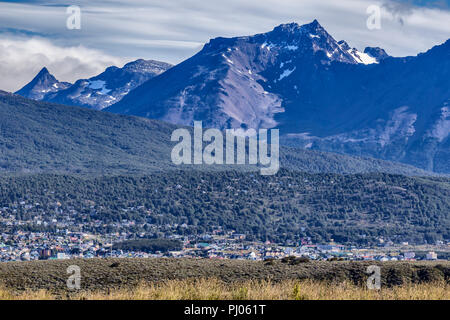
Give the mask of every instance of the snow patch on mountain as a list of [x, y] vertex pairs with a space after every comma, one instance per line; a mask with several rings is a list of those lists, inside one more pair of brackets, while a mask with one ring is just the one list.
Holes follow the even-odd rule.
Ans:
[[414, 124], [417, 119], [417, 114], [411, 113], [407, 113], [409, 107], [405, 106], [394, 110], [393, 114], [391, 119], [387, 121], [386, 125], [383, 131], [379, 134], [378, 143], [383, 147], [392, 142], [396, 137], [400, 137], [403, 139], [407, 139], [415, 133], [415, 129]]
[[360, 63], [368, 65], [369, 64], [378, 63], [377, 59], [365, 53], [359, 51], [355, 49], [351, 49], [349, 52], [355, 59], [357, 61]]
[[449, 104], [447, 101], [441, 109], [441, 115], [437, 122], [434, 125], [430, 133], [429, 132], [429, 136], [435, 138], [440, 142], [444, 141], [450, 134], [450, 109]]
[[[112, 91], [111, 90], [106, 88], [106, 81], [100, 80], [93, 80], [95, 81], [90, 81], [88, 87], [91, 89], [96, 90], [100, 90], [97, 92], [104, 95], [107, 94]], [[106, 99], [105, 101], [107, 101]]]
[[222, 54], [222, 56], [228, 63], [233, 64], [234, 64], [234, 62], [228, 58], [225, 54]]
[[283, 71], [283, 72], [278, 79], [278, 81], [280, 81], [285, 78], [290, 76], [296, 69], [296, 68], [295, 66], [292, 70], [288, 69]]
[[378, 60], [374, 57], [367, 53], [361, 52], [359, 51], [355, 48], [351, 48], [346, 41], [343, 40], [338, 42], [339, 47], [346, 52], [352, 56], [357, 63], [369, 65], [368, 64], [378, 63]]
[[261, 46], [262, 49], [267, 49], [269, 51], [276, 45], [270, 44], [269, 44], [266, 42], [264, 42]]
[[88, 82], [89, 83], [88, 87], [95, 90], [104, 88], [104, 87], [106, 83], [105, 81], [101, 80], [97, 80]]

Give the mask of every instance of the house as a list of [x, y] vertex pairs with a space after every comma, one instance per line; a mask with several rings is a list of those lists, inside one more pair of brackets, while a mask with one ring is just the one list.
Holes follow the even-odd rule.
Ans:
[[408, 260], [416, 258], [415, 257], [415, 252], [405, 252], [404, 254], [404, 258]]
[[426, 256], [426, 259], [429, 260], [437, 260], [437, 258], [438, 258], [436, 253], [431, 251], [432, 252], [428, 252]]
[[245, 240], [246, 236], [245, 234], [234, 234], [233, 237], [234, 239], [239, 240]]

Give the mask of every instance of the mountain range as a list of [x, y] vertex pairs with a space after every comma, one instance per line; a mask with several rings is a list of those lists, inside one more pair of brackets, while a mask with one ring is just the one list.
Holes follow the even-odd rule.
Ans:
[[302, 26], [295, 23], [280, 25], [270, 32], [251, 36], [211, 39], [199, 53], [134, 89], [119, 102], [105, 109], [110, 112], [146, 117], [184, 125], [192, 125], [194, 120], [202, 120], [205, 126], [223, 129], [230, 128], [251, 129], [279, 127], [283, 143], [302, 148], [377, 158], [401, 162], [439, 173], [450, 173], [450, 40], [414, 57], [395, 58], [390, 56], [381, 48], [366, 48], [363, 52], [351, 47], [344, 41], [337, 41], [316, 21]]
[[121, 100], [130, 91], [146, 81], [160, 74], [169, 69], [173, 65], [157, 61], [140, 59], [126, 64], [121, 68], [114, 66], [108, 67], [105, 71], [98, 75], [87, 79], [82, 79], [78, 80], [73, 84], [58, 81], [45, 67], [37, 74], [35, 78], [16, 93], [25, 97], [37, 100], [41, 100], [69, 105], [80, 106], [100, 110], [111, 105]]
[[241, 129], [279, 128], [283, 145], [311, 150], [322, 151], [401, 162], [435, 173], [450, 173], [450, 40], [414, 57], [392, 57], [381, 48], [369, 47], [361, 51], [351, 47], [345, 40], [337, 41], [316, 21], [303, 25], [293, 23], [280, 25], [269, 32], [250, 36], [212, 39], [194, 56], [173, 67], [166, 63], [140, 60], [127, 64], [123, 68], [111, 67], [98, 76], [70, 84], [57, 81], [45, 68], [27, 85], [16, 93], [33, 99], [92, 108], [120, 114], [151, 118], [179, 125], [192, 126], [194, 120], [202, 120], [204, 126], [223, 130], [228, 128]]

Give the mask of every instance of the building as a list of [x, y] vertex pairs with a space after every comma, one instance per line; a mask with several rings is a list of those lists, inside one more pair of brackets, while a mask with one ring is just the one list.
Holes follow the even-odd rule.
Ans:
[[428, 260], [437, 260], [437, 255], [436, 253], [431, 251], [432, 252], [427, 253], [426, 258]]
[[415, 257], [415, 252], [405, 252], [404, 255], [405, 259], [414, 259]]

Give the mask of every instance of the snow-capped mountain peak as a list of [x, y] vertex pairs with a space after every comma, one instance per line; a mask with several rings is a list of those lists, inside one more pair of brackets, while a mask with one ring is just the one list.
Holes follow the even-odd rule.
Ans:
[[146, 60], [140, 59], [126, 64], [121, 68], [114, 66], [108, 67], [103, 73], [88, 79], [81, 79], [76, 81], [73, 85], [59, 82], [50, 74], [46, 68], [42, 69], [36, 77], [26, 86], [16, 93], [33, 99], [87, 107], [100, 110], [108, 106], [121, 100], [129, 92], [144, 82], [162, 73], [172, 66], [167, 63], [151, 60]]
[[312, 22], [301, 26], [296, 23], [283, 24], [273, 29], [273, 31], [266, 34], [268, 39], [265, 47], [273, 48], [280, 47], [294, 51], [298, 51], [298, 55], [308, 55], [312, 49], [315, 54], [326, 54], [323, 58], [324, 63], [336, 61], [339, 62], [354, 64], [371, 64], [380, 61], [376, 58], [383, 56], [381, 50], [379, 55], [375, 56], [371, 54], [374, 50], [368, 53], [359, 51], [355, 48], [351, 48], [346, 41], [337, 42], [320, 24], [316, 19]]
[[366, 65], [369, 64], [378, 63], [377, 59], [366, 53], [358, 51], [356, 48], [353, 48], [347, 52], [350, 54], [351, 54], [354, 59], [359, 63], [366, 64]]
[[[370, 59], [362, 53], [344, 51], [334, 38], [316, 21], [303, 25], [292, 23], [279, 25], [269, 32], [255, 35], [230, 38], [218, 37], [209, 41], [199, 53], [169, 71], [164, 78], [168, 83], [161, 87], [152, 85], [153, 81], [150, 81], [125, 97], [122, 103], [115, 104], [108, 111], [129, 113], [132, 106], [140, 110], [134, 114], [149, 117], [155, 117], [170, 122], [189, 125], [196, 119], [210, 113], [210, 120], [206, 120], [205, 125], [222, 128], [270, 128], [277, 125], [275, 115], [284, 111], [278, 90], [292, 90], [291, 94], [297, 95], [300, 89], [295, 83], [309, 68], [326, 68], [332, 63], [359, 64]], [[148, 110], [149, 105], [155, 106]]]
[[380, 48], [373, 48], [367, 47], [364, 52], [362, 52], [355, 48], [351, 48], [347, 42], [343, 40], [338, 42], [339, 47], [345, 52], [351, 55], [356, 62], [362, 64], [370, 64], [377, 63], [388, 56], [384, 50]]

